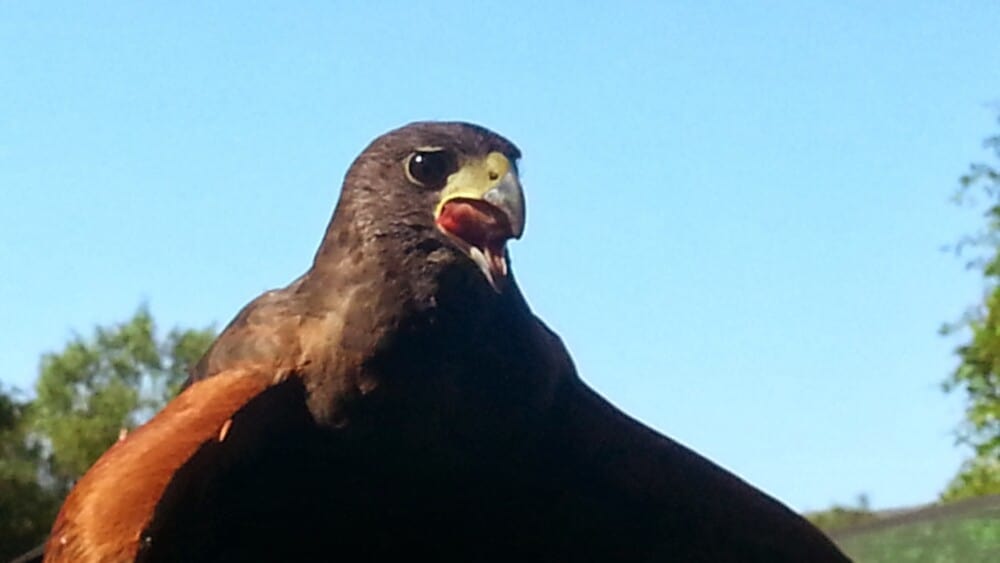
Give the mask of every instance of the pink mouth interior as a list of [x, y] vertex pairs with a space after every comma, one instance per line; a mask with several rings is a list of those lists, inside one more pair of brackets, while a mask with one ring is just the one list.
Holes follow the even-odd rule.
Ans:
[[509, 222], [502, 211], [485, 201], [459, 198], [446, 202], [437, 219], [437, 224], [448, 233], [499, 258], [503, 258], [505, 242], [513, 236]]

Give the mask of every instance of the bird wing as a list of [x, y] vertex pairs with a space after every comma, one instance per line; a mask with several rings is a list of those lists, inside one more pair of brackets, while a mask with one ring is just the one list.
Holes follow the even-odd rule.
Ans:
[[209, 445], [225, 442], [234, 420], [247, 405], [275, 393], [288, 378], [262, 370], [244, 368], [230, 370], [191, 385], [148, 422], [110, 447], [77, 483], [65, 502], [56, 520], [46, 547], [45, 561], [62, 562], [133, 560], [143, 545], [145, 528], [152, 522], [157, 508], [179, 470], [201, 449]]
[[626, 506], [621, 517], [651, 532], [643, 535], [646, 552], [685, 561], [838, 562], [848, 561], [828, 538], [802, 517], [726, 470], [677, 442], [656, 432], [622, 412], [578, 379], [574, 378], [559, 392], [551, 417], [552, 444], [561, 444], [563, 461], [572, 467], [583, 468], [588, 474], [575, 473], [587, 482], [577, 484], [578, 490], [604, 488], [607, 506]]

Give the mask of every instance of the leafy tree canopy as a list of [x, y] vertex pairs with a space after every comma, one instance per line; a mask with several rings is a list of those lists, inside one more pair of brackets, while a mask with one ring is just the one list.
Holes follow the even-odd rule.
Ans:
[[877, 514], [871, 510], [870, 500], [867, 494], [862, 493], [858, 495], [854, 506], [848, 506], [837, 504], [825, 510], [805, 514], [806, 518], [815, 525], [827, 532], [835, 531], [870, 522], [878, 518]]
[[39, 375], [35, 388], [37, 397], [34, 402], [33, 429], [42, 437], [50, 450], [52, 476], [64, 487], [80, 476], [120, 435], [145, 421], [173, 396], [187, 375], [188, 370], [201, 356], [215, 337], [214, 329], [172, 330], [161, 339], [157, 335], [154, 321], [146, 306], [141, 306], [129, 321], [109, 327], [97, 327], [89, 337], [75, 336], [61, 351], [43, 355]]
[[[959, 430], [959, 440], [973, 448], [974, 456], [965, 463], [959, 473], [942, 494], [942, 500], [952, 500], [974, 496], [1000, 493], [1000, 169], [995, 165], [981, 163], [972, 165], [969, 172], [961, 178], [961, 186], [955, 198], [960, 202], [976, 204], [976, 195], [986, 196], [985, 225], [981, 231], [962, 240], [956, 250], [961, 254], [973, 253], [967, 265], [981, 269], [986, 287], [983, 302], [970, 309], [960, 322], [942, 328], [945, 334], [959, 332], [969, 339], [955, 350], [961, 362], [944, 383], [945, 391], [963, 393], [967, 399], [964, 420]], [[1000, 134], [987, 139], [984, 144], [1000, 160]]]
[[60, 499], [58, 494], [40, 483], [44, 465], [44, 457], [40, 443], [30, 439], [27, 426], [31, 405], [14, 392], [0, 388], [0, 560], [6, 561], [32, 547], [46, 534]]
[[159, 409], [174, 395], [193, 364], [198, 361], [215, 337], [213, 329], [174, 329], [160, 338], [148, 308], [142, 305], [128, 321], [108, 327], [97, 327], [89, 337], [75, 336], [61, 351], [43, 354], [35, 387], [36, 399], [30, 400], [0, 386], [0, 561], [6, 561], [39, 544], [46, 536], [59, 505], [70, 486], [121, 434], [143, 422]]

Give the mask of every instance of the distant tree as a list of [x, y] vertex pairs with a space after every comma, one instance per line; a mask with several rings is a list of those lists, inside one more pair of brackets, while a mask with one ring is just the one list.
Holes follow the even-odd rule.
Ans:
[[[971, 165], [969, 172], [960, 178], [961, 187], [956, 195], [957, 202], [976, 205], [977, 196], [985, 197], [985, 225], [981, 231], [965, 238], [957, 246], [957, 252], [967, 257], [967, 266], [979, 269], [984, 276], [985, 288], [983, 301], [970, 309], [958, 323], [942, 327], [943, 334], [959, 333], [968, 336], [968, 340], [955, 350], [961, 362], [944, 383], [946, 392], [962, 392], [966, 398], [965, 418], [959, 430], [959, 441], [973, 448], [974, 456], [965, 462], [959, 473], [942, 494], [942, 500], [953, 500], [973, 496], [1000, 493], [1000, 170], [994, 165], [980, 163]], [[984, 144], [1000, 160], [1000, 134], [987, 139]]]
[[212, 329], [192, 330], [173, 329], [162, 340], [157, 337], [154, 320], [144, 305], [126, 322], [110, 327], [97, 327], [89, 338], [76, 336], [60, 352], [43, 354], [32, 415], [32, 427], [49, 452], [51, 477], [63, 492], [122, 434], [142, 423], [158, 410], [173, 396], [192, 365], [201, 357], [216, 335]]
[[46, 536], [60, 498], [59, 494], [43, 484], [45, 471], [45, 461], [41, 445], [30, 438], [28, 428], [31, 404], [19, 399], [16, 393], [0, 388], [0, 561], [7, 561], [37, 544]]
[[825, 510], [805, 514], [806, 518], [815, 525], [827, 532], [835, 531], [873, 521], [878, 519], [878, 515], [871, 510], [870, 500], [867, 494], [863, 493], [858, 495], [855, 504], [851, 506], [836, 504]]

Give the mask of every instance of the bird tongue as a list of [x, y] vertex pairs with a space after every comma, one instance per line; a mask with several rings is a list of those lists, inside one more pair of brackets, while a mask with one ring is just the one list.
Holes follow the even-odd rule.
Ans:
[[483, 267], [491, 278], [491, 283], [497, 278], [506, 276], [507, 272], [505, 257], [505, 242], [514, 236], [509, 222], [503, 212], [495, 206], [481, 200], [457, 198], [446, 202], [438, 215], [437, 224], [442, 230], [466, 243], [471, 247], [469, 251], [473, 259]]
[[461, 239], [470, 245], [503, 257], [503, 250], [506, 240], [512, 237], [511, 228], [508, 221], [501, 210], [484, 201], [468, 199], [456, 199], [446, 203], [440, 213], [437, 221], [439, 226], [449, 233]]

